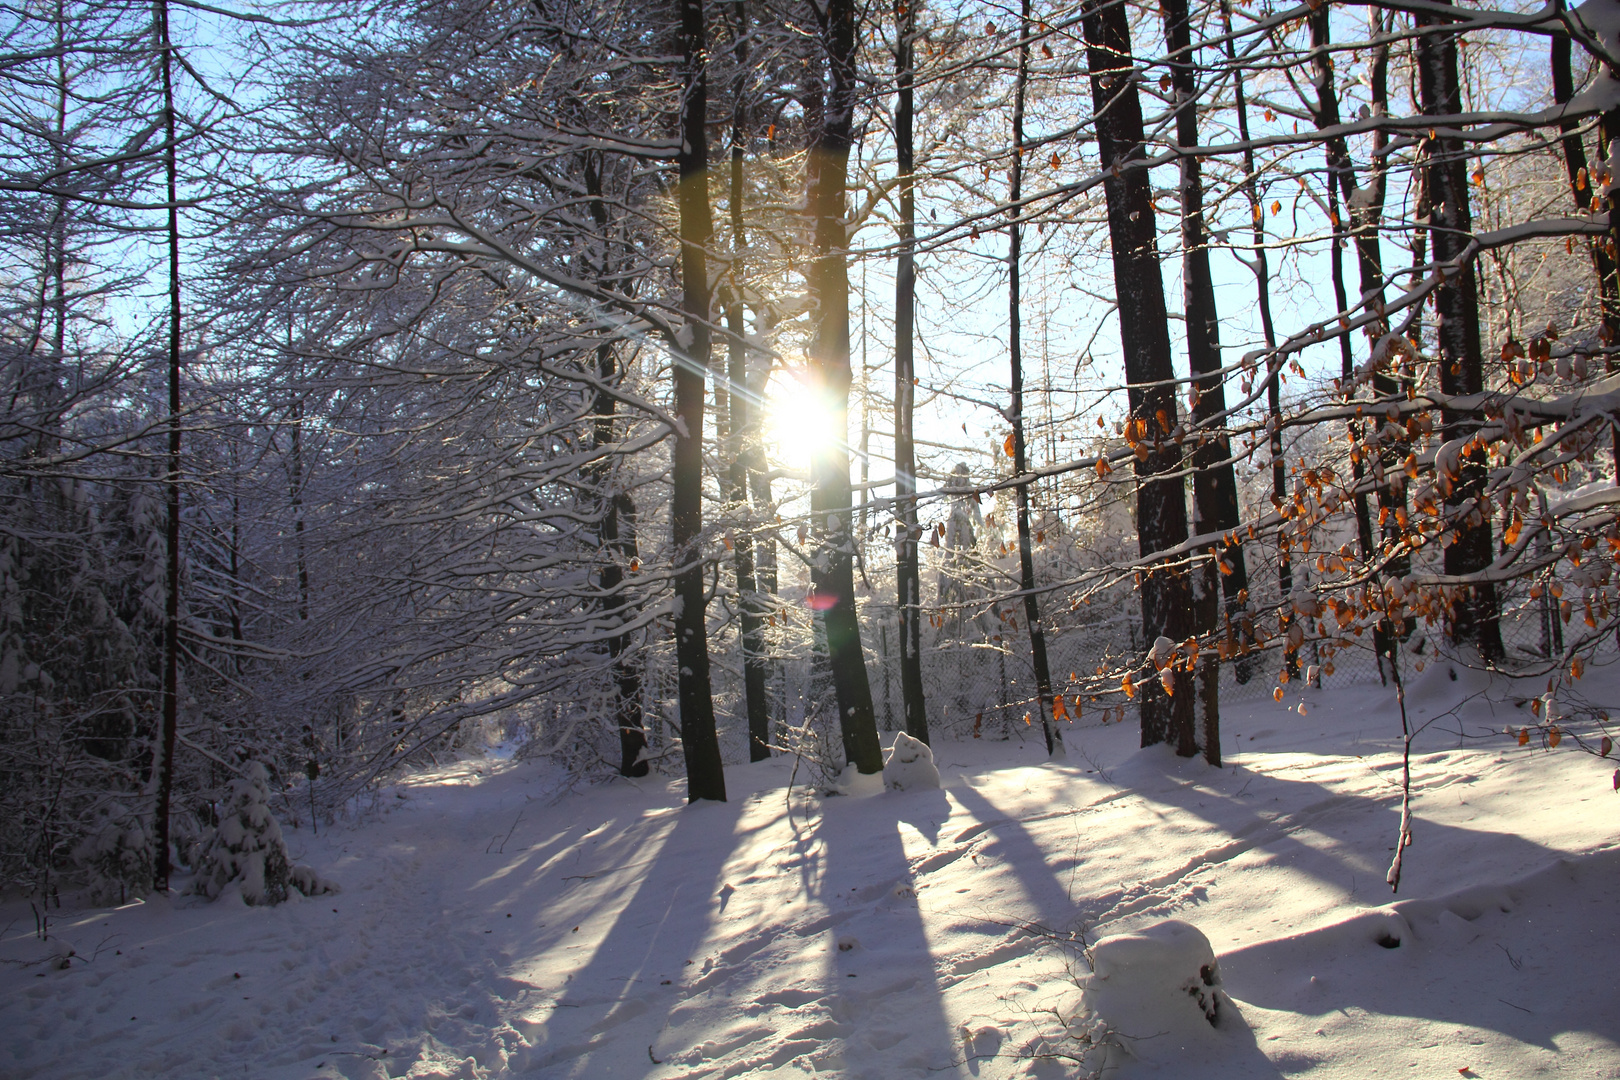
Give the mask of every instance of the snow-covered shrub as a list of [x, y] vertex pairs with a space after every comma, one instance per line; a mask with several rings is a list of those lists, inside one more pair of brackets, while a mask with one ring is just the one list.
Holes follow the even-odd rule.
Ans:
[[287, 899], [290, 887], [306, 895], [335, 891], [335, 886], [308, 867], [291, 865], [279, 826], [269, 808], [268, 772], [260, 762], [249, 762], [240, 777], [231, 781], [218, 826], [199, 859], [193, 891], [215, 899], [233, 882], [238, 882], [245, 903], [275, 905]]
[[1136, 932], [1104, 938], [1090, 950], [1093, 973], [1082, 982], [1081, 1022], [1108, 1033], [1108, 1040], [1119, 1049], [1137, 1057], [1159, 1060], [1184, 1059], [1193, 1064], [1220, 1039], [1216, 1029], [1230, 1004], [1221, 988], [1219, 966], [1207, 937], [1194, 926], [1179, 920], [1165, 920]]
[[938, 788], [942, 785], [940, 775], [931, 750], [927, 744], [905, 732], [900, 732], [896, 735], [884, 767], [884, 775], [888, 788], [898, 791]]
[[151, 835], [143, 818], [118, 803], [111, 803], [97, 814], [99, 822], [75, 848], [72, 854], [74, 861], [86, 874], [90, 900], [97, 905], [121, 904], [150, 892], [153, 886], [154, 855]]

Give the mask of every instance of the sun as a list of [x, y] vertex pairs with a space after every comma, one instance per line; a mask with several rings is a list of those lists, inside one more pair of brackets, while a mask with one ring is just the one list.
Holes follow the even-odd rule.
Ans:
[[765, 394], [764, 437], [768, 445], [774, 445], [779, 462], [788, 469], [808, 471], [819, 453], [846, 441], [845, 419], [822, 392], [812, 386], [808, 377], [796, 375], [773, 383]]

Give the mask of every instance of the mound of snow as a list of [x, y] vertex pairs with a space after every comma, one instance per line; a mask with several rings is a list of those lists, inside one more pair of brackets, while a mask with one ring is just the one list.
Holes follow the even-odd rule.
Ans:
[[941, 778], [930, 747], [920, 740], [904, 732], [899, 732], [896, 736], [885, 762], [883, 773], [888, 788], [897, 791], [937, 788], [941, 787]]
[[861, 773], [854, 762], [848, 762], [830, 789], [834, 794], [857, 797], [861, 797], [879, 794], [884, 790], [884, 772], [868, 774]]
[[1232, 1009], [1222, 990], [1219, 967], [1208, 938], [1193, 925], [1172, 918], [1138, 931], [1104, 938], [1090, 950], [1094, 971], [1082, 984], [1082, 1012], [1106, 1030], [1108, 1041], [1135, 1057], [1158, 1062], [1182, 1059], [1191, 1064], [1218, 1039], [1215, 1029], [1223, 1011]]

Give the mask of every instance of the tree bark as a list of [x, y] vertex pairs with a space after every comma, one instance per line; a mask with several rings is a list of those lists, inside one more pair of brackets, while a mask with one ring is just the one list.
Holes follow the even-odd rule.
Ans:
[[[1009, 180], [1010, 221], [1008, 227], [1010, 402], [1015, 476], [1024, 477], [1029, 469], [1023, 419], [1023, 382], [1021, 332], [1021, 209], [1024, 142], [1024, 119], [1030, 54], [1031, 0], [1022, 0], [1019, 35], [1020, 41], [1012, 118], [1013, 156]], [[1047, 754], [1061, 757], [1063, 748], [1054, 702], [1045, 638], [1035, 587], [1029, 507], [1029, 487], [1026, 481], [1015, 486], [1016, 512], [1020, 567], [1020, 585], [1036, 683], [1038, 705]]]
[[[729, 215], [732, 234], [732, 259], [727, 281], [728, 373], [730, 413], [729, 482], [727, 497], [736, 515], [747, 518], [748, 491], [746, 445], [758, 437], [747, 377], [748, 362], [744, 302], [746, 230], [744, 224], [744, 141], [746, 133], [744, 94], [748, 55], [746, 46], [747, 14], [743, 0], [733, 4], [738, 74], [734, 86], [729, 185]], [[744, 662], [744, 692], [751, 762], [770, 757], [770, 725], [764, 633], [765, 622], [756, 579], [753, 529], [747, 520], [735, 531], [733, 548]]]
[[[1368, 187], [1364, 192], [1357, 184], [1347, 142], [1343, 136], [1328, 137], [1325, 148], [1328, 170], [1327, 188], [1333, 225], [1332, 272], [1336, 302], [1341, 313], [1349, 311], [1344, 280], [1341, 231], [1346, 225], [1356, 244], [1361, 292], [1359, 304], [1377, 316], [1367, 335], [1372, 346], [1388, 331], [1384, 313], [1381, 247], [1378, 231], [1384, 197], [1383, 152], [1389, 139], [1383, 131], [1375, 132]], [[1336, 128], [1341, 122], [1330, 47], [1331, 12], [1324, 7], [1308, 16], [1312, 40], [1312, 72], [1316, 95], [1312, 114], [1318, 129]], [[1362, 562], [1370, 565], [1381, 555], [1381, 546], [1374, 538], [1368, 500], [1358, 487], [1365, 470], [1360, 457], [1354, 457], [1351, 464], [1353, 482], [1358, 489], [1354, 504]], [[1370, 82], [1374, 108], [1381, 116], [1387, 103], [1387, 44], [1373, 47]], [[1340, 334], [1341, 384], [1348, 392], [1355, 374], [1350, 335]], [[1375, 651], [1379, 657], [1393, 656], [1394, 638], [1391, 626], [1382, 622], [1374, 629]], [[1387, 397], [1397, 389], [1392, 375], [1375, 371], [1372, 384], [1376, 397]], [[1396, 512], [1386, 508], [1394, 498], [1404, 508], [1404, 488], [1398, 497], [1393, 487], [1385, 484], [1378, 492], [1385, 521]], [[1360, 443], [1361, 423], [1353, 419], [1346, 424], [1352, 445]], [[1390, 475], [1396, 461], [1393, 448], [1382, 448], [1386, 475]], [[1382, 14], [1373, 10], [1373, 38], [1380, 37]], [[1349, 220], [1340, 217], [1339, 206], [1341, 197]], [[1385, 570], [1404, 577], [1405, 567]]]
[[[1220, 354], [1219, 325], [1203, 208], [1200, 160], [1193, 152], [1181, 157], [1181, 193], [1184, 296], [1189, 364], [1194, 381], [1192, 416], [1197, 432], [1191, 457], [1194, 465], [1194, 534], [1235, 535], [1240, 519], [1236, 481], [1224, 421], [1215, 419], [1226, 410]], [[1220, 631], [1220, 601], [1223, 597], [1227, 627], [1241, 619], [1241, 599], [1247, 588], [1247, 567], [1241, 541], [1213, 546], [1193, 572], [1200, 576], [1195, 605], [1196, 630], [1205, 636]], [[1177, 143], [1186, 151], [1198, 146], [1196, 57], [1191, 43], [1190, 17], [1186, 0], [1165, 0], [1164, 11], [1172, 84], [1176, 97]], [[1219, 655], [1211, 650], [1202, 656], [1199, 675], [1202, 747], [1207, 761], [1218, 766], [1221, 760], [1219, 724]], [[1179, 733], [1178, 752], [1188, 757], [1197, 750], [1189, 730]], [[1223, 560], [1230, 570], [1220, 573]]]
[[[1426, 177], [1431, 205], [1430, 230], [1433, 257], [1444, 275], [1437, 292], [1441, 391], [1449, 395], [1478, 393], [1484, 388], [1476, 279], [1472, 267], [1460, 262], [1471, 235], [1466, 150], [1459, 135], [1442, 127], [1429, 142]], [[1460, 475], [1444, 498], [1455, 539], [1444, 551], [1444, 568], [1447, 575], [1469, 575], [1488, 567], [1494, 556], [1490, 508], [1482, 500], [1487, 468], [1487, 452], [1481, 447], [1463, 456]], [[1461, 111], [1456, 32], [1447, 28], [1452, 20], [1424, 14], [1416, 19], [1421, 33], [1417, 41], [1418, 79], [1423, 114], [1450, 115]], [[1503, 655], [1494, 582], [1481, 582], [1467, 588], [1451, 608], [1452, 640], [1474, 644], [1485, 661], [1494, 661]], [[1447, 439], [1459, 438], [1469, 417], [1444, 409], [1442, 418]]]
[[[1250, 267], [1256, 279], [1257, 304], [1267, 355], [1268, 366], [1274, 363], [1277, 341], [1271, 305], [1269, 268], [1265, 245], [1264, 213], [1259, 192], [1255, 157], [1250, 139], [1247, 108], [1242, 69], [1237, 63], [1232, 27], [1230, 0], [1221, 0], [1221, 14], [1228, 62], [1234, 67], [1234, 95], [1240, 140], [1243, 144], [1244, 191], [1250, 206], [1254, 260]], [[1272, 426], [1269, 436], [1273, 501], [1279, 506], [1286, 495], [1285, 468], [1282, 454], [1280, 392], [1277, 376], [1268, 372], [1266, 383], [1268, 417]], [[1278, 570], [1279, 592], [1286, 597], [1292, 586], [1291, 564], [1286, 550], [1279, 549]], [[1255, 660], [1249, 655], [1241, 655], [1234, 666], [1238, 681], [1245, 684], [1252, 675]], [[1249, 617], [1245, 613], [1239, 633], [1239, 646], [1246, 652], [1253, 640], [1253, 629]]]
[[[1595, 273], [1598, 280], [1603, 341], [1609, 345], [1620, 339], [1620, 270], [1613, 246], [1620, 237], [1616, 208], [1610, 205], [1611, 228], [1607, 237], [1587, 241]], [[1572, 197], [1578, 213], [1590, 212], [1597, 203], [1596, 183], [1589, 168], [1577, 118], [1567, 118], [1560, 121], [1561, 141]], [[1551, 36], [1551, 68], [1555, 103], [1564, 104], [1571, 100], [1574, 94], [1571, 60], [1571, 41], [1567, 33], [1557, 32]], [[1620, 479], [1620, 429], [1611, 426], [1611, 450], [1615, 465], [1615, 476]], [[1613, 117], [1611, 112], [1600, 126], [1600, 151], [1606, 147]], [[1606, 360], [1607, 371], [1615, 371], [1615, 359], [1611, 353]], [[1564, 0], [1554, 0], [1555, 11], [1565, 10]]]
[[154, 0], [154, 18], [162, 86], [162, 120], [165, 134], [164, 163], [168, 209], [166, 228], [169, 278], [168, 375], [168, 457], [165, 487], [167, 512], [161, 730], [153, 768], [156, 787], [154, 888], [160, 892], [168, 891], [170, 874], [170, 826], [178, 713], [178, 689], [181, 479], [181, 309], [180, 248], [177, 195], [176, 122], [167, 0]]
[[811, 350], [811, 366], [816, 389], [833, 418], [833, 436], [814, 453], [811, 515], [821, 540], [811, 586], [824, 603], [828, 653], [846, 756], [865, 775], [882, 770], [882, 757], [857, 618], [853, 581], [853, 524], [847, 436], [847, 410], [851, 379], [849, 292], [845, 214], [848, 159], [852, 143], [856, 85], [856, 13], [853, 0], [827, 0], [821, 29], [830, 75], [821, 135], [813, 149], [814, 175], [809, 201], [814, 216], [815, 255], [810, 277], [819, 317]]
[[677, 427], [672, 464], [672, 538], [675, 556], [675, 624], [680, 720], [690, 799], [726, 800], [726, 793], [712, 701], [702, 554], [700, 548], [704, 385], [711, 342], [710, 314], [711, 296], [705, 251], [714, 231], [707, 190], [707, 107], [706, 40], [702, 0], [680, 0], [683, 101], [680, 120], [681, 144], [677, 158], [684, 330], [691, 338], [675, 349], [674, 386]]
[[[1123, 6], [1104, 0], [1089, 0], [1082, 9], [1088, 63], [1107, 206], [1120, 329], [1131, 417], [1137, 424], [1139, 452], [1135, 467], [1139, 484], [1136, 502], [1139, 551], [1144, 560], [1187, 539], [1186, 499], [1180, 477], [1155, 479], [1181, 466], [1180, 448], [1170, 435], [1177, 421], [1167, 313], [1155, 242], [1156, 226], [1148, 172], [1141, 162], [1146, 157], [1139, 95], [1135, 82], [1127, 13]], [[1151, 647], [1160, 635], [1178, 644], [1190, 636], [1192, 599], [1186, 567], [1164, 563], [1141, 570], [1139, 592], [1145, 645]], [[1145, 680], [1141, 697], [1141, 742], [1144, 746], [1166, 741], [1194, 721], [1192, 675], [1178, 668], [1172, 676], [1173, 695], [1167, 695], [1156, 677]]]
[[899, 248], [896, 273], [894, 438], [898, 532], [896, 544], [897, 607], [899, 623], [901, 688], [905, 731], [927, 744], [929, 736], [921, 668], [921, 625], [919, 547], [920, 531], [917, 520], [914, 430], [915, 242], [914, 74], [915, 0], [895, 0], [897, 46], [895, 59], [897, 90], [895, 120], [899, 189]]
[[[641, 703], [641, 674], [633, 658], [629, 633], [618, 633], [608, 640], [615, 687], [615, 720], [620, 742], [620, 774], [627, 777], [647, 776], [650, 766], [641, 756], [648, 743]], [[638, 550], [634, 503], [626, 491], [603, 491], [600, 536], [606, 559], [599, 577], [603, 612], [608, 618], [616, 621], [627, 604], [624, 594], [625, 566], [637, 560]], [[597, 399], [597, 446], [612, 441], [613, 396], [602, 392]], [[599, 376], [605, 381], [614, 375], [613, 345], [604, 344], [598, 348]]]
[[[593, 469], [600, 515], [598, 532], [604, 560], [598, 579], [602, 612], [609, 621], [618, 622], [627, 603], [624, 594], [625, 568], [639, 557], [634, 504], [627, 492], [612, 490], [612, 467], [605, 461]], [[641, 699], [641, 674], [632, 657], [630, 634], [620, 632], [609, 639], [608, 645], [615, 686], [615, 721], [620, 743], [620, 774], [628, 778], [648, 775], [650, 764], [641, 758], [647, 742]], [[615, 441], [615, 415], [617, 400], [608, 388], [621, 380], [614, 343], [605, 342], [596, 349], [597, 375], [601, 385], [594, 402], [593, 449], [603, 449]], [[595, 152], [586, 152], [583, 168], [591, 216], [602, 236], [602, 262], [592, 268], [602, 285], [616, 284], [608, 256], [608, 239], [611, 220], [603, 193], [601, 164]]]

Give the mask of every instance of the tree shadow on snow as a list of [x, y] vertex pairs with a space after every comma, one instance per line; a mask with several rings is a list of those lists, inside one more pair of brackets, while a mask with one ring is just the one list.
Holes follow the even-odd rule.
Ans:
[[[1560, 860], [1560, 852], [1521, 836], [1439, 822], [1423, 817], [1426, 798], [1459, 798], [1467, 789], [1451, 777], [1431, 787], [1413, 786], [1414, 841], [1405, 854], [1401, 895], [1393, 897], [1383, 879], [1399, 827], [1400, 792], [1392, 785], [1382, 797], [1339, 792], [1314, 782], [1271, 776], [1239, 767], [1218, 772], [1189, 764], [1165, 767], [1167, 785], [1137, 790], [1142, 799], [1203, 818], [1228, 839], [1191, 859], [1146, 898], [1170, 900], [1181, 880], [1241, 857], [1309, 876], [1340, 895], [1330, 910], [1313, 916], [1315, 931], [1278, 924], [1271, 939], [1228, 951], [1215, 941], [1228, 992], [1252, 1006], [1307, 1015], [1348, 1017], [1357, 1012], [1484, 1027], [1554, 1051], [1559, 1033], [1583, 1029], [1613, 1039], [1593, 1010], [1590, 988], [1613, 980], [1608, 960], [1620, 944], [1620, 929], [1611, 921], [1580, 922], [1516, 912], [1528, 892], [1501, 879], [1531, 872], [1531, 881], [1556, 872], [1606, 874], [1604, 896], [1620, 878], [1620, 853], [1610, 873]], [[1196, 922], [1196, 913], [1176, 913]]]
[[[936, 835], [950, 808], [940, 791], [823, 799], [806, 816], [797, 795], [788, 821], [776, 790], [724, 804], [701, 803], [679, 808], [626, 806], [598, 828], [570, 827], [474, 887], [483, 908], [532, 913], [530, 926], [513, 926], [504, 967], [486, 980], [523, 1041], [503, 1049], [508, 1072], [539, 1077], [744, 1076], [801, 1061], [815, 1070], [876, 1080], [929, 1075], [960, 1063], [964, 1054], [945, 1017], [933, 952], [923, 925], [901, 832], [902, 823]], [[800, 879], [784, 890], [783, 877]]]
[[[1244, 857], [1308, 876], [1335, 893], [1346, 914], [1393, 900], [1384, 879], [1400, 824], [1400, 789], [1392, 783], [1377, 796], [1337, 790], [1312, 781], [1280, 777], [1239, 767], [1216, 770], [1174, 758], [1166, 747], [1143, 752], [1168, 764], [1159, 776], [1168, 783], [1138, 787], [1134, 793], [1153, 808], [1173, 808], [1208, 822], [1218, 843], [1192, 856], [1158, 888], [1161, 892], [1200, 872]], [[1413, 784], [1414, 843], [1407, 852], [1402, 881], [1403, 895], [1425, 895], [1470, 884], [1469, 868], [1506, 863], [1529, 871], [1554, 859], [1559, 852], [1520, 836], [1433, 821], [1424, 816], [1425, 802], [1438, 791]]]
[[839, 1025], [845, 1052], [841, 1060], [829, 1058], [817, 1067], [842, 1069], [847, 1076], [886, 1080], [898, 1076], [929, 1076], [962, 1065], [969, 1055], [945, 1014], [936, 945], [930, 941], [919, 904], [917, 877], [926, 872], [928, 856], [914, 864], [906, 853], [902, 825], [918, 830], [932, 844], [950, 813], [950, 803], [939, 789], [887, 793], [862, 799], [827, 799], [815, 827], [819, 863], [812, 893], [826, 913], [806, 938], [807, 947], [825, 949], [829, 960], [827, 1010]]

